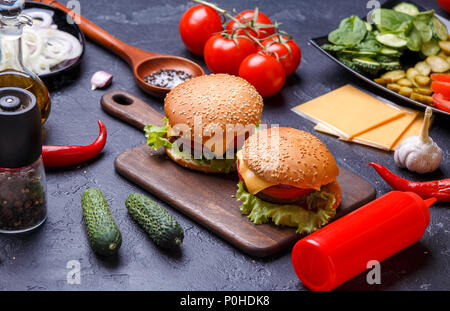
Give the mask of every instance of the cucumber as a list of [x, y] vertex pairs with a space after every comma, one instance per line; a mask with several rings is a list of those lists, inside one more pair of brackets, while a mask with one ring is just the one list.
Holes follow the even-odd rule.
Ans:
[[81, 203], [88, 236], [92, 249], [98, 254], [105, 256], [113, 255], [117, 253], [122, 243], [122, 238], [121, 233], [111, 214], [107, 201], [100, 190], [96, 188], [90, 188], [85, 191], [82, 196]]
[[380, 50], [380, 54], [385, 55], [393, 56], [397, 56], [400, 55], [399, 51], [395, 49], [393, 49], [385, 46]]
[[404, 13], [412, 16], [416, 16], [419, 12], [419, 11], [418, 7], [410, 3], [403, 2], [393, 7], [394, 10], [398, 12]]
[[440, 48], [438, 42], [432, 40], [422, 44], [421, 51], [424, 56], [433, 56], [438, 54], [440, 50]]
[[382, 44], [394, 48], [399, 48], [403, 47], [407, 45], [407, 41], [404, 39], [394, 34], [390, 33], [381, 33], [376, 36], [376, 40]]
[[447, 40], [448, 32], [447, 27], [435, 16], [433, 16], [432, 19], [433, 30], [433, 34], [440, 40], [445, 41]]
[[162, 207], [144, 195], [135, 193], [128, 196], [125, 203], [129, 213], [132, 217], [148, 234], [153, 241], [159, 246], [163, 248], [173, 248], [178, 246], [183, 242], [184, 236], [184, 231], [178, 222]]

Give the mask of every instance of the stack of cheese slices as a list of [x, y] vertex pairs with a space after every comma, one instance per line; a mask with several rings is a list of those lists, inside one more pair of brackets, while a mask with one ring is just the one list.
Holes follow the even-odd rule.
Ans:
[[398, 106], [369, 94], [351, 85], [346, 85], [298, 106], [294, 107], [293, 111], [310, 120], [316, 123], [314, 130], [336, 136], [343, 140], [357, 143], [385, 150], [394, 150], [402, 141], [411, 136], [419, 136], [423, 121], [423, 113], [409, 108]]

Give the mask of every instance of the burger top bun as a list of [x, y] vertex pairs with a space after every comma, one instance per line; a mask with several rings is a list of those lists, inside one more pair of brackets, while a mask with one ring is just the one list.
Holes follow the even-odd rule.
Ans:
[[[178, 85], [167, 94], [164, 103], [164, 111], [170, 126], [172, 127], [178, 124], [187, 125], [191, 130], [191, 139], [203, 143], [214, 135], [214, 131], [210, 134], [214, 130], [217, 125], [225, 134], [227, 130], [227, 125], [232, 125], [241, 124], [242, 126], [253, 125], [257, 123], [261, 116], [263, 108], [263, 99], [254, 87], [245, 80], [239, 77], [226, 74], [213, 74], [196, 77]], [[194, 117], [201, 117], [195, 120], [201, 120], [201, 137], [194, 137]], [[236, 132], [234, 136], [238, 136]]]
[[316, 137], [306, 132], [296, 129], [284, 127], [278, 128], [271, 128], [259, 131], [247, 139], [243, 147], [243, 159], [248, 168], [259, 177], [269, 182], [280, 184], [292, 185], [301, 188], [311, 188], [319, 190], [321, 186], [334, 182], [339, 174], [339, 169], [333, 156], [324, 144]]

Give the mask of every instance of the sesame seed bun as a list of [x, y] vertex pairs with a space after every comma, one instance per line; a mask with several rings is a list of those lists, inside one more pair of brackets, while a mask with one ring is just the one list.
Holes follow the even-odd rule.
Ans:
[[312, 188], [318, 190], [323, 186], [335, 181], [339, 173], [339, 169], [332, 154], [320, 140], [314, 136], [306, 132], [296, 129], [284, 127], [260, 130], [256, 133], [247, 139], [242, 149], [243, 159], [248, 168], [259, 177], [267, 181], [272, 183], [289, 185], [301, 188], [308, 189]]
[[[208, 165], [204, 164], [200, 164], [192, 160], [181, 157], [175, 152], [171, 149], [169, 148], [165, 148], [166, 152], [167, 155], [175, 162], [181, 166], [187, 168], [194, 170], [199, 171], [206, 173], [219, 173], [223, 174], [227, 172], [221, 171], [217, 169], [213, 168]], [[231, 171], [236, 171], [236, 167], [232, 167]]]
[[[261, 116], [263, 108], [263, 99], [254, 87], [245, 80], [239, 77], [226, 74], [213, 74], [196, 77], [178, 85], [167, 94], [164, 103], [164, 111], [170, 126], [172, 127], [178, 124], [186, 124], [191, 130], [191, 140], [205, 144], [210, 138], [214, 136], [214, 132], [208, 133], [216, 126], [222, 130], [225, 138], [227, 129], [226, 125], [233, 125], [240, 124], [244, 126], [255, 125], [259, 120]], [[194, 137], [194, 117], [201, 117], [201, 137]], [[235, 137], [239, 134], [237, 131], [233, 130]]]

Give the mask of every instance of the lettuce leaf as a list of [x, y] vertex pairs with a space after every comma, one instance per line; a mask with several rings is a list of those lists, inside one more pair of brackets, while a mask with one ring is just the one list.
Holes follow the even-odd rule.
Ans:
[[161, 127], [150, 124], [144, 127], [145, 136], [147, 139], [147, 144], [155, 150], [157, 150], [162, 147], [166, 147], [170, 148], [172, 147], [172, 143], [167, 139], [168, 127], [168, 122], [167, 118], [164, 118], [164, 126]]
[[[235, 167], [236, 163], [236, 158], [230, 159], [207, 159], [202, 155], [202, 159], [196, 159], [192, 157], [189, 153], [180, 151], [176, 143], [172, 143], [167, 139], [168, 129], [168, 122], [167, 118], [164, 118], [164, 126], [161, 127], [150, 124], [144, 127], [145, 136], [147, 139], [147, 144], [155, 150], [157, 150], [162, 147], [171, 148], [179, 156], [185, 159], [191, 160], [201, 165], [207, 165], [222, 172], [228, 173]], [[258, 122], [257, 127], [260, 126]]]
[[256, 224], [264, 224], [270, 221], [279, 226], [287, 226], [297, 228], [296, 232], [300, 234], [309, 234], [319, 229], [328, 223], [330, 219], [335, 216], [336, 211], [333, 207], [335, 200], [334, 195], [323, 191], [316, 191], [308, 195], [307, 200], [307, 204], [310, 209], [306, 209], [296, 205], [279, 205], [264, 201], [244, 190], [243, 182], [239, 182], [236, 197], [238, 201], [242, 201], [240, 208], [242, 214], [247, 215], [250, 220]]

